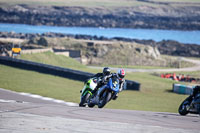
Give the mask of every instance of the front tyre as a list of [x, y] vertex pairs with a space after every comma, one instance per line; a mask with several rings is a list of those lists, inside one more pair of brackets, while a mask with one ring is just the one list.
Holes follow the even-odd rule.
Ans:
[[88, 102], [88, 107], [92, 108], [96, 105], [92, 102], [93, 98], [90, 98]]
[[104, 92], [101, 96], [100, 95], [98, 106], [98, 108], [103, 108], [108, 101], [109, 103], [109, 101], [111, 98], [111, 92], [105, 91]]
[[181, 105], [180, 105], [178, 110], [179, 114], [184, 116], [188, 114], [189, 112], [187, 108], [187, 106], [190, 106], [190, 103], [187, 99], [183, 101]]
[[197, 112], [200, 116], [200, 99], [199, 97], [196, 101], [196, 106]]
[[198, 104], [197, 107], [198, 114], [200, 115], [200, 104]]
[[88, 100], [90, 96], [90, 93], [88, 93], [84, 96], [82, 96], [81, 101], [79, 104], [79, 107], [85, 107]]
[[93, 103], [93, 99], [95, 98], [95, 94], [93, 94], [88, 100], [88, 107], [93, 108], [95, 105], [95, 103]]

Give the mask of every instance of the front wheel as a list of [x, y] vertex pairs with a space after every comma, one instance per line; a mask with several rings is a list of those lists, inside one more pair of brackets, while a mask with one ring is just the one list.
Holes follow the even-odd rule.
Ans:
[[198, 114], [200, 115], [200, 104], [198, 104], [197, 107]]
[[190, 105], [190, 103], [186, 98], [186, 101], [185, 99], [179, 107], [179, 110], [178, 111], [180, 115], [187, 115], [189, 112], [187, 107], [191, 106]]
[[196, 106], [197, 112], [200, 116], [200, 96], [198, 99], [196, 99], [195, 103], [196, 101]]
[[104, 92], [101, 96], [100, 95], [98, 106], [98, 108], [103, 108], [108, 101], [109, 103], [109, 101], [111, 98], [111, 92], [105, 91]]
[[81, 102], [79, 103], [79, 107], [85, 107], [88, 100], [90, 96], [90, 93], [87, 93], [86, 95], [81, 98]]
[[88, 100], [88, 107], [93, 108], [95, 105], [95, 103], [93, 103], [93, 99], [95, 98], [95, 94], [93, 94]]
[[88, 107], [92, 108], [96, 105], [91, 101], [94, 99], [90, 98], [92, 99], [89, 99], [88, 103]]

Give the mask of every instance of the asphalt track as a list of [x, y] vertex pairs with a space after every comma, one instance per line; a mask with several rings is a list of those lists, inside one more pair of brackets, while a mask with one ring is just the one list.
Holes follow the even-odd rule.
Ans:
[[[138, 111], [130, 110], [101, 109], [95, 108], [88, 108], [78, 107], [78, 104], [74, 103], [66, 102], [50, 98], [33, 95], [22, 93], [18, 93], [2, 89], [0, 89], [0, 133], [67, 133], [123, 133], [189, 133], [200, 133], [200, 119], [199, 115], [194, 115], [190, 114], [186, 116], [181, 116], [177, 113], [157, 112]], [[189, 60], [182, 58], [198, 65], [189, 68], [173, 69], [126, 69], [126, 71], [135, 72], [145, 72], [178, 71], [196, 71], [200, 70], [200, 61], [194, 60], [189, 59]], [[114, 70], [117, 68], [111, 68]]]
[[138, 111], [130, 110], [102, 109], [78, 107], [77, 104], [68, 103], [53, 99], [49, 98], [46, 98], [34, 95], [26, 95], [22, 93], [18, 93], [2, 89], [0, 89], [0, 133], [54, 133], [120, 133], [184, 133], [200, 133], [200, 119], [199, 115], [193, 115], [181, 116], [177, 113], [157, 112]]

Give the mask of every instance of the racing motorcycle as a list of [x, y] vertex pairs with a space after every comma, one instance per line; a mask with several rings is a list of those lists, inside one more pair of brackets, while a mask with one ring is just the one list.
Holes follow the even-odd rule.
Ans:
[[81, 107], [85, 107], [88, 102], [89, 97], [92, 96], [92, 92], [97, 85], [97, 78], [92, 78], [90, 79], [85, 83], [83, 89], [79, 92], [81, 92], [81, 99], [79, 105]]
[[195, 114], [199, 114], [200, 116], [200, 93], [197, 94], [193, 97], [190, 96], [185, 99], [181, 104], [178, 110], [179, 114], [182, 115], [187, 115], [189, 113]]
[[96, 104], [98, 107], [99, 108], [103, 108], [110, 100], [115, 98], [117, 94], [118, 92], [119, 94], [119, 81], [117, 77], [113, 77], [109, 78], [107, 83], [100, 88], [99, 88], [97, 92], [89, 98], [88, 102], [88, 106], [90, 107], [94, 107]]

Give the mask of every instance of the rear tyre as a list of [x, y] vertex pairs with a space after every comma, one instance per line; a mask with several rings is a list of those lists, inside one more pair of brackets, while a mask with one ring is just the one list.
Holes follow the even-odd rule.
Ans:
[[190, 112], [187, 110], [187, 106], [190, 106], [190, 103], [187, 99], [183, 101], [181, 105], [180, 105], [178, 110], [179, 114], [184, 116], [188, 114]]
[[81, 98], [81, 102], [79, 103], [79, 107], [85, 107], [88, 100], [90, 96], [90, 93], [87, 93], [86, 95]]
[[98, 106], [98, 108], [103, 108], [107, 102], [109, 102], [111, 98], [111, 92], [104, 91], [104, 93], [100, 96]]

